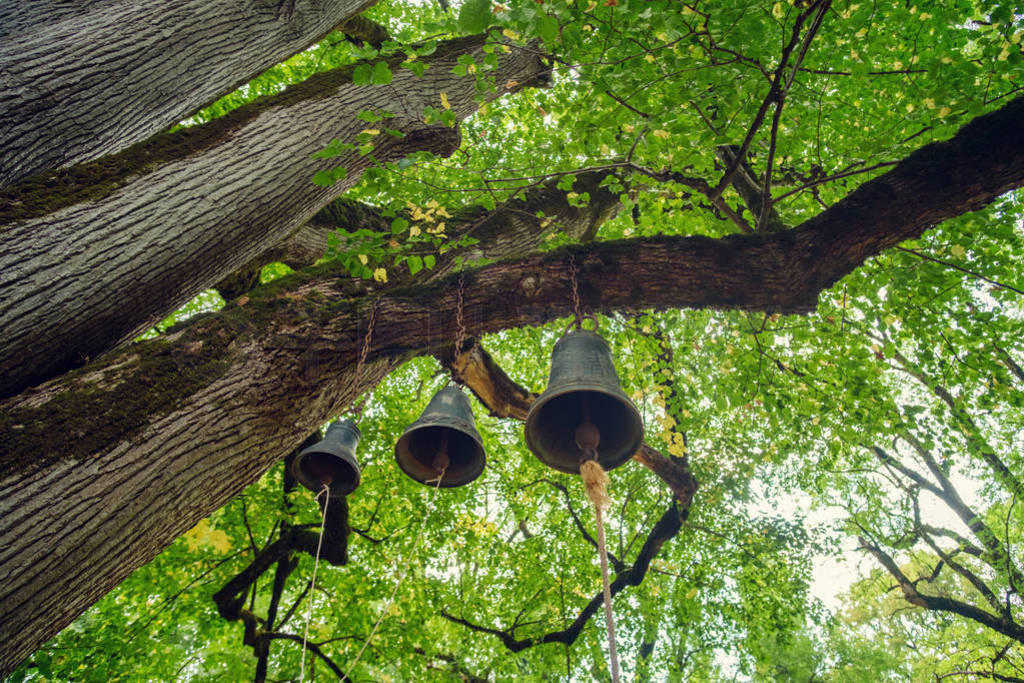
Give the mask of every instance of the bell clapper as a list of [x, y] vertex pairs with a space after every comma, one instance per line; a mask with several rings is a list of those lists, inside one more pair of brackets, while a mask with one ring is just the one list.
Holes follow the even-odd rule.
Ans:
[[448, 452], [448, 435], [447, 430], [443, 430], [441, 436], [440, 442], [437, 453], [433, 456], [432, 465], [435, 472], [440, 475], [446, 470], [450, 463]]
[[581, 461], [587, 459], [597, 459], [597, 448], [600, 442], [600, 432], [596, 426], [591, 421], [589, 401], [586, 396], [581, 398], [581, 420], [575, 431], [574, 436], [575, 442], [577, 446], [581, 451]]

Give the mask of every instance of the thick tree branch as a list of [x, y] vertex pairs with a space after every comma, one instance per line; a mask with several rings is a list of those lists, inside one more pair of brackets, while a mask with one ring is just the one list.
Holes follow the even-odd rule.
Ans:
[[[450, 347], [450, 331], [455, 329], [456, 276], [425, 286], [391, 290], [379, 302], [378, 324], [366, 368], [356, 387], [352, 374], [369, 312], [385, 289], [375, 287], [366, 298], [351, 300], [344, 294], [347, 280], [335, 269], [319, 267], [254, 290], [248, 302], [196, 320], [164, 338], [133, 345], [0, 404], [0, 550], [0, 572], [8, 578], [0, 587], [0, 667], [10, 667], [119, 581], [281, 459], [316, 427], [341, 411], [404, 359]], [[589, 312], [685, 306], [800, 311], [813, 309], [819, 292], [871, 256], [945, 219], [979, 207], [1024, 183], [1024, 97], [975, 120], [946, 142], [929, 144], [800, 227], [774, 234], [736, 235], [722, 239], [663, 237], [575, 247], [583, 308]], [[465, 301], [467, 332], [472, 337], [511, 327], [543, 323], [572, 313], [566, 250], [489, 265], [466, 274]], [[61, 552], [52, 552], [51, 527], [63, 530]], [[103, 507], [89, 504], [97, 490], [109, 492]], [[49, 525], [38, 525], [34, 512], [45, 504]], [[39, 497], [59, 479], [61, 496]], [[176, 484], [204, 477], [203, 490]], [[168, 514], [144, 514], [158, 508]]]
[[907, 601], [913, 605], [927, 609], [952, 613], [974, 621], [1019, 642], [1024, 644], [1024, 627], [1009, 619], [989, 613], [973, 605], [949, 598], [925, 595], [918, 590], [916, 584], [905, 575], [893, 559], [878, 546], [861, 537], [861, 549], [868, 551], [886, 570], [897, 582]]
[[[571, 645], [579, 636], [587, 622], [603, 605], [603, 596], [600, 592], [588, 602], [569, 626], [561, 630], [550, 632], [541, 636], [524, 639], [515, 638], [514, 629], [501, 630], [478, 625], [462, 617], [456, 616], [446, 611], [441, 612], [442, 617], [475, 631], [497, 637], [508, 650], [518, 652], [528, 648], [547, 643], [560, 643]], [[664, 543], [676, 535], [688, 513], [688, 509], [680, 509], [674, 500], [656, 525], [652, 529], [631, 568], [627, 571], [620, 573], [611, 584], [611, 593], [613, 597], [629, 586], [639, 586], [647, 573], [651, 560], [657, 555]]]
[[290, 16], [278, 16], [270, 2], [241, 6], [232, 0], [174, 0], [161, 3], [71, 3], [66, 6], [11, 4], [0, 8], [0, 25], [6, 34], [0, 49], [3, 98], [0, 115], [0, 188], [43, 169], [75, 164], [121, 150], [171, 126], [320, 39], [340, 22], [345, 27], [362, 19], [354, 16], [373, 4], [374, 0], [331, 0], [294, 3]]
[[[444, 92], [458, 121], [478, 109], [476, 79], [451, 73], [458, 58], [481, 54], [488, 37], [481, 35], [440, 42], [436, 51], [423, 60], [433, 66], [422, 78], [399, 66], [402, 55], [391, 56], [393, 79], [386, 90], [353, 83], [354, 65], [320, 73], [277, 94], [254, 101], [205, 124], [157, 136], [123, 152], [64, 171], [45, 173], [0, 191], [0, 393], [4, 396], [59, 374], [126, 341], [281, 240], [354, 183], [368, 167], [424, 150], [446, 157], [461, 144], [458, 128], [423, 124], [422, 109]], [[545, 82], [549, 68], [535, 55], [518, 50], [498, 55], [498, 66], [488, 74], [497, 87], [483, 92], [485, 100]], [[373, 155], [359, 153], [366, 124], [355, 116], [361, 111], [389, 112], [388, 128], [398, 134], [373, 137]], [[346, 168], [345, 177], [325, 187], [310, 182], [314, 175], [338, 167]], [[328, 160], [310, 155], [339, 141], [354, 144]], [[89, 272], [88, 287], [79, 274]], [[309, 134], [293, 134], [304, 127]]]
[[[499, 260], [525, 256], [533, 251], [550, 235], [557, 230], [581, 242], [590, 241], [601, 224], [615, 215], [621, 206], [617, 195], [600, 185], [610, 173], [606, 171], [587, 171], [579, 173], [572, 189], [578, 193], [588, 193], [591, 201], [581, 207], [570, 204], [564, 191], [557, 188], [558, 179], [552, 179], [527, 191], [522, 198], [511, 199], [490, 212], [478, 205], [459, 209], [448, 221], [446, 230], [452, 242], [469, 235], [478, 241], [468, 249], [451, 249], [436, 255], [435, 267], [412, 275], [402, 271], [395, 275], [394, 284], [422, 283], [438, 279], [450, 273], [460, 259], [471, 261], [480, 259]], [[328, 205], [279, 244], [271, 248], [220, 283], [217, 288], [226, 300], [235, 298], [258, 284], [259, 269], [271, 262], [280, 261], [295, 269], [310, 265], [325, 254], [329, 235], [336, 230], [353, 231], [366, 228], [390, 236], [391, 221], [370, 205], [342, 197]]]

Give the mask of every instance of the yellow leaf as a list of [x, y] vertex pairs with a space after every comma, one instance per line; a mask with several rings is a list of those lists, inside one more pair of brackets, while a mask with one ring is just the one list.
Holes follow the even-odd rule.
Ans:
[[653, 131], [653, 135], [661, 139], [668, 139], [671, 135], [669, 132], [662, 129], [658, 129]]
[[359, 261], [365, 266], [368, 262], [368, 256], [365, 254], [359, 254], [358, 257]]
[[373, 279], [378, 282], [385, 283], [387, 282], [387, 273], [385, 268], [381, 267], [375, 269], [373, 273]]
[[694, 587], [686, 594], [686, 598], [688, 599], [692, 599], [696, 596], [698, 592], [698, 588]]
[[450, 110], [451, 108], [446, 92], [440, 93], [440, 97], [442, 105], [446, 110]]
[[421, 234], [421, 230], [419, 226], [413, 225], [410, 229], [410, 237], [415, 237]]
[[373, 136], [379, 135], [380, 132], [379, 129], [364, 129], [360, 132]]
[[960, 245], [955, 245], [950, 249], [950, 253], [957, 258], [962, 258], [965, 256], [966, 252], [964, 247]]
[[208, 537], [208, 542], [217, 552], [224, 553], [228, 551], [232, 548], [228, 535], [222, 530], [212, 530]]
[[519, 34], [513, 30], [508, 28], [502, 29], [502, 34], [506, 37], [515, 40], [519, 38]]

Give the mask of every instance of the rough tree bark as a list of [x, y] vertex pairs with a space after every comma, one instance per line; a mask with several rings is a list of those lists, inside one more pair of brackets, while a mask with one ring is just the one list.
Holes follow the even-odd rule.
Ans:
[[306, 48], [349, 18], [373, 4], [376, 0], [258, 0], [253, 2], [184, 0], [155, 3], [132, 0], [125, 2], [11, 2], [0, 7], [0, 188], [45, 169], [75, 164], [115, 152], [166, 129], [275, 64]]
[[[403, 360], [420, 353], [435, 353], [451, 343], [456, 295], [454, 276], [431, 285], [374, 290], [353, 299], [349, 280], [330, 267], [322, 267], [263, 286], [220, 313], [200, 319], [161, 338], [129, 347], [0, 404], [0, 520], [0, 576], [0, 669], [9, 669], [134, 569], [258, 477], [324, 421], [337, 414]], [[586, 311], [689, 306], [797, 312], [813, 309], [819, 292], [875, 254], [947, 218], [969, 211], [1024, 183], [1024, 98], [967, 125], [950, 141], [928, 145], [795, 230], [714, 240], [696, 237], [663, 237], [573, 247], [580, 268], [580, 295]], [[565, 250], [487, 266], [465, 274], [466, 333], [475, 335], [552, 320], [571, 312]], [[373, 307], [378, 322], [360, 386], [351, 384], [359, 345]]]
[[[424, 105], [440, 105], [442, 92], [460, 120], [478, 108], [476, 78], [455, 76], [451, 69], [462, 54], [482, 58], [483, 35], [441, 43], [422, 79], [394, 63], [394, 80], [389, 86], [353, 86], [350, 67], [323, 73], [203, 126], [162, 135], [122, 153], [64, 171], [34, 177], [0, 193], [0, 243], [0, 396], [10, 395], [31, 384], [53, 377], [128, 339], [279, 241], [355, 182], [373, 160], [353, 149], [327, 160], [310, 157], [333, 140], [354, 141], [367, 124], [355, 116], [364, 109], [395, 114], [378, 126], [401, 132], [405, 137], [379, 134], [373, 154], [380, 160], [396, 159], [418, 149], [448, 155], [460, 144], [457, 129], [422, 123]], [[498, 68], [486, 74], [495, 78], [496, 89], [485, 94], [490, 99], [546, 77], [547, 68], [532, 51], [501, 53]], [[330, 187], [319, 187], [310, 181], [316, 171], [337, 166], [347, 167], [348, 177]]]
[[[454, 240], [467, 235], [479, 241], [469, 249], [450, 250], [437, 256], [435, 267], [416, 278], [400, 271], [390, 277], [397, 284], [435, 280], [451, 272], [460, 257], [470, 263], [481, 259], [502, 260], [526, 255], [538, 247], [545, 237], [557, 230], [581, 242], [590, 242], [601, 224], [616, 214], [621, 207], [618, 195], [600, 185], [609, 173], [600, 171], [579, 173], [573, 186], [574, 192], [590, 194], [590, 203], [582, 207], [571, 205], [563, 191], [556, 189], [557, 181], [553, 180], [532, 189], [521, 198], [512, 198], [492, 213], [479, 206], [459, 210], [448, 222], [447, 234]], [[311, 265], [325, 254], [328, 235], [339, 229], [351, 232], [361, 228], [389, 234], [391, 221], [372, 206], [342, 197], [334, 201], [284, 239], [220, 282], [216, 287], [227, 302], [258, 285], [260, 269], [271, 262], [282, 262], [296, 270]]]

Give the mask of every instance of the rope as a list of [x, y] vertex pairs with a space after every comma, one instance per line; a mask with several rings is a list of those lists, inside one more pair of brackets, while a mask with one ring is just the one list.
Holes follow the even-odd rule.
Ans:
[[608, 635], [610, 668], [613, 683], [619, 683], [619, 670], [610, 587], [606, 540], [602, 514], [602, 509], [609, 506], [611, 501], [606, 488], [609, 481], [607, 474], [597, 461], [595, 451], [589, 449], [587, 455], [593, 458], [583, 461], [580, 465], [580, 472], [583, 479], [587, 496], [593, 504], [596, 518], [597, 538], [602, 578], [604, 608]]
[[329, 491], [329, 487], [327, 483], [323, 483], [323, 489], [316, 495], [318, 497], [326, 493], [323, 510], [322, 523], [315, 556], [315, 560], [310, 589], [309, 593], [310, 597], [307, 607], [306, 621], [302, 643], [302, 652], [300, 666], [300, 683], [304, 680], [304, 668], [312, 606], [314, 595], [316, 577], [326, 522], [327, 511], [330, 498]]
[[[387, 602], [384, 606], [369, 636], [364, 642], [352, 663], [344, 673], [341, 680], [350, 680], [349, 675], [359, 662], [365, 650], [369, 645], [376, 634], [382, 622], [386, 616], [408, 571], [410, 565], [409, 561], [418, 549], [425, 526], [435, 507], [431, 505], [424, 516], [415, 537], [414, 546], [401, 564], [403, 568], [392, 590]], [[435, 483], [434, 492], [431, 497], [432, 504], [442, 481], [446, 467], [440, 469], [436, 478], [426, 483]]]

